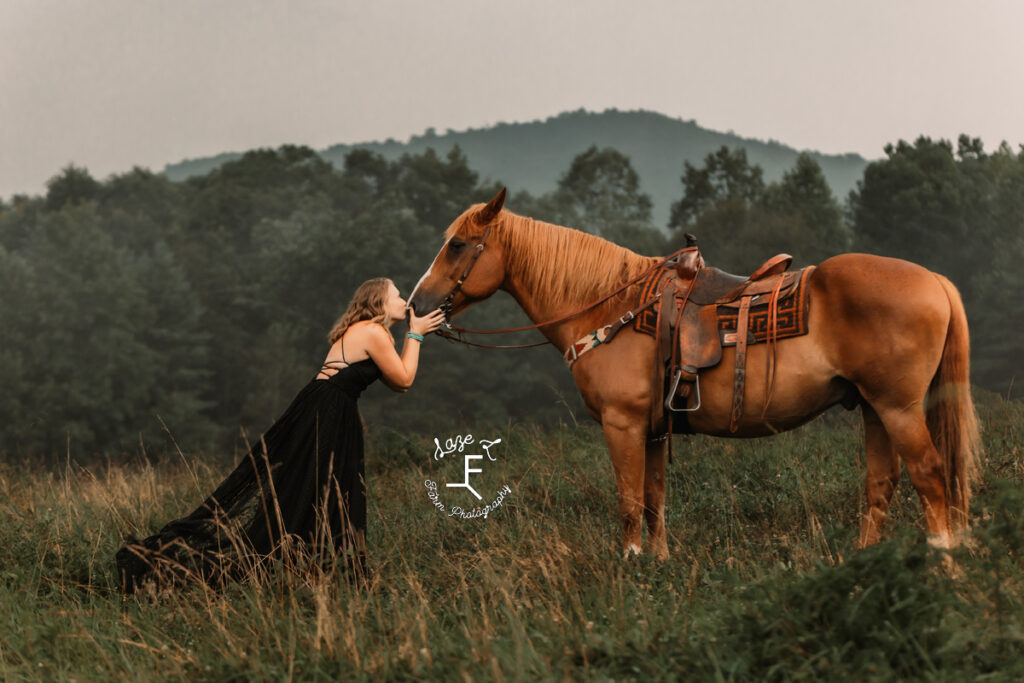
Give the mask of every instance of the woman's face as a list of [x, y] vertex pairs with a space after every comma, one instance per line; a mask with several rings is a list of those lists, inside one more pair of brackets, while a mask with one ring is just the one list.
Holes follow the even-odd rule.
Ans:
[[400, 295], [398, 288], [393, 283], [389, 283], [389, 294], [385, 306], [386, 310], [392, 321], [403, 320], [406, 318], [407, 303]]

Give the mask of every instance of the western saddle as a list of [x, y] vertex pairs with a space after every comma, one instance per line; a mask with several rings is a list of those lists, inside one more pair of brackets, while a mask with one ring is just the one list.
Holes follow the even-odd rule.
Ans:
[[[673, 433], [673, 414], [693, 412], [700, 408], [699, 372], [720, 364], [724, 346], [736, 346], [732, 410], [729, 430], [735, 433], [742, 417], [746, 374], [746, 354], [748, 344], [763, 342], [769, 345], [765, 410], [770, 400], [774, 381], [774, 345], [779, 336], [778, 305], [802, 287], [814, 266], [791, 272], [792, 255], [779, 254], [767, 260], [748, 277], [737, 276], [705, 265], [693, 237], [687, 234], [687, 247], [673, 254], [649, 275], [637, 306], [610, 325], [590, 333], [568, 349], [564, 357], [570, 366], [579, 356], [597, 346], [608, 343], [621, 328], [635, 320], [637, 329], [653, 335], [658, 342], [653, 371], [661, 396], [653, 401], [649, 433], [656, 438]], [[752, 306], [759, 308], [764, 329], [756, 336], [750, 326]], [[801, 311], [798, 317], [803, 325], [801, 331], [787, 331], [786, 337], [806, 333], [805, 315]], [[695, 395], [695, 405], [687, 408], [691, 394]], [[642, 327], [640, 315], [645, 316], [648, 327]], [[684, 407], [675, 407], [679, 398], [683, 400]], [[736, 326], [730, 330], [734, 318]]]

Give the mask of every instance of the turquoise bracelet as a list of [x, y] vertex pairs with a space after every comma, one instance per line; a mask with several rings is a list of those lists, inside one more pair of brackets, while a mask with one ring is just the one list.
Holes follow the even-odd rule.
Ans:
[[423, 343], [424, 338], [423, 335], [410, 331], [407, 333], [407, 337], [415, 340]]

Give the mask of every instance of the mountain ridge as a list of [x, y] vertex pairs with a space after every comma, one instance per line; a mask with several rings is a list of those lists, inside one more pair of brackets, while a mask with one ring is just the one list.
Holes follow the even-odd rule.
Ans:
[[[527, 122], [506, 123], [439, 134], [432, 128], [403, 142], [395, 140], [335, 144], [317, 152], [326, 160], [342, 169], [347, 152], [365, 148], [393, 161], [405, 154], [419, 154], [432, 147], [441, 156], [458, 145], [467, 158], [469, 166], [483, 178], [505, 183], [513, 193], [525, 190], [536, 196], [553, 190], [575, 156], [592, 146], [612, 147], [629, 157], [640, 178], [642, 190], [652, 196], [654, 225], [666, 226], [672, 203], [681, 198], [684, 161], [700, 167], [705, 157], [722, 146], [745, 148], [749, 161], [762, 167], [766, 182], [777, 180], [792, 167], [801, 151], [774, 140], [764, 141], [701, 127], [693, 120], [685, 120], [646, 110], [589, 112], [581, 109]], [[868, 161], [858, 154], [829, 154], [805, 150], [817, 161], [837, 198], [842, 201], [861, 178]], [[203, 174], [226, 162], [240, 157], [242, 153], [224, 153], [165, 165], [164, 172], [172, 181]]]

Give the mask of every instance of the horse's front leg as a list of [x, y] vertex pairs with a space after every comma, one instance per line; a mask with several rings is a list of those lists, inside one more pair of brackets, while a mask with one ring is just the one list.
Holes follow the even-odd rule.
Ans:
[[638, 420], [633, 416], [616, 409], [609, 409], [602, 414], [602, 427], [614, 468], [618, 492], [619, 511], [623, 526], [623, 548], [624, 556], [634, 553], [642, 553], [641, 518], [644, 509], [645, 487], [645, 464], [646, 458], [645, 445], [646, 423], [643, 419]]
[[657, 558], [662, 561], [667, 560], [669, 556], [666, 533], [665, 518], [665, 497], [666, 442], [664, 439], [645, 443], [645, 481], [644, 485], [645, 501], [644, 513], [648, 531], [648, 550], [656, 554]]

